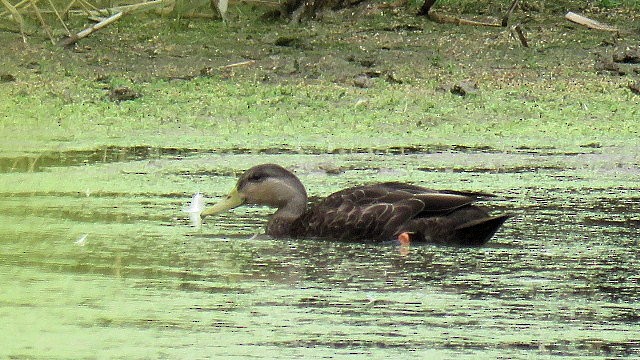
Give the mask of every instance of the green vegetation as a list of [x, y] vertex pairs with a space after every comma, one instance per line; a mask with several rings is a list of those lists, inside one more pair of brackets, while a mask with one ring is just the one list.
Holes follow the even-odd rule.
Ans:
[[[258, 21], [255, 9], [238, 7], [229, 12], [235, 17], [226, 25], [205, 20], [146, 17], [126, 18], [80, 42], [75, 50], [62, 50], [33, 35], [25, 45], [16, 34], [0, 33], [0, 40], [8, 45], [9, 54], [1, 59], [1, 73], [13, 75], [17, 80], [0, 83], [0, 153], [38, 152], [43, 150], [90, 149], [107, 145], [142, 145], [207, 149], [282, 147], [293, 149], [376, 148], [438, 144], [504, 148], [523, 147], [559, 147], [624, 145], [638, 140], [639, 98], [626, 87], [637, 79], [638, 68], [622, 76], [598, 72], [594, 64], [625, 45], [638, 43], [638, 34], [629, 32], [617, 36], [572, 25], [554, 14], [537, 11], [516, 12], [513, 22], [528, 18], [526, 29], [532, 47], [524, 48], [505, 29], [435, 24], [401, 9], [393, 13], [359, 7], [355, 16], [347, 12], [327, 13], [321, 21], [298, 26]], [[638, 27], [640, 15], [618, 8], [605, 21], [630, 31]], [[477, 84], [479, 91], [463, 97], [450, 93], [449, 88], [462, 80]], [[128, 87], [142, 97], [120, 102], [110, 99], [109, 92], [121, 87]]]
[[[413, 15], [419, 3], [402, 8], [376, 8], [367, 3], [297, 26], [258, 19], [265, 8], [232, 2], [227, 23], [185, 17], [127, 16], [65, 50], [51, 44], [45, 33], [33, 33], [24, 44], [19, 34], [0, 30], [0, 305], [0, 359], [73, 359], [326, 358], [511, 359], [624, 358], [640, 353], [639, 333], [638, 240], [640, 191], [639, 98], [627, 87], [638, 80], [638, 64], [609, 63], [617, 52], [640, 44], [640, 15], [630, 7], [597, 8], [599, 1], [572, 1], [584, 15], [622, 28], [620, 35], [591, 30], [564, 21], [565, 2], [530, 1], [514, 13], [513, 22], [522, 24], [531, 46], [525, 49], [506, 29], [436, 24]], [[183, 210], [194, 192], [202, 192], [210, 205], [225, 195], [248, 166], [274, 161], [296, 171], [313, 199], [353, 185], [382, 181], [403, 181], [439, 189], [491, 192], [500, 196], [483, 203], [497, 213], [514, 213], [489, 246], [477, 249], [413, 245], [408, 253], [392, 244], [377, 245], [310, 240], [254, 239], [273, 210], [247, 206], [207, 221], [202, 229], [192, 228]], [[440, 0], [439, 11], [471, 18], [498, 17], [507, 1]], [[453, 84], [470, 91], [466, 97], [450, 93]], [[86, 28], [80, 17], [71, 17], [72, 29]]]

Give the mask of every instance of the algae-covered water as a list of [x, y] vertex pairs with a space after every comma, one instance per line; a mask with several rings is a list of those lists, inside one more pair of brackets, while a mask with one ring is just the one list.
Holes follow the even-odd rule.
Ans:
[[[0, 159], [0, 285], [0, 358], [96, 359], [101, 358], [144, 359], [171, 358], [337, 358], [348, 355], [365, 358], [489, 358], [632, 357], [640, 355], [640, 256], [638, 250], [640, 186], [640, 155], [637, 148], [600, 148], [596, 146], [569, 153], [554, 149], [422, 148], [335, 152], [269, 150], [241, 153], [152, 148], [107, 148]], [[192, 228], [184, 211], [193, 193], [202, 191], [210, 204], [234, 185], [236, 175], [251, 165], [272, 161], [294, 169], [313, 196], [323, 196], [346, 186], [394, 179], [437, 188], [494, 192], [501, 196], [488, 204], [496, 213], [510, 212], [515, 215], [485, 248], [414, 246], [407, 253], [396, 246], [305, 240], [275, 240], [252, 236], [261, 230], [270, 209], [248, 206], [207, 221], [201, 229]]]

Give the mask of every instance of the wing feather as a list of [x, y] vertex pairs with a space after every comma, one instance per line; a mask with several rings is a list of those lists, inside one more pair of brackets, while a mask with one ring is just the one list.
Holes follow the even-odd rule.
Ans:
[[442, 191], [433, 190], [413, 185], [394, 182], [389, 182], [346, 189], [332, 194], [309, 209], [298, 221], [296, 236], [314, 236], [321, 237], [328, 236], [345, 239], [378, 240], [390, 239], [401, 225], [414, 218], [436, 216], [442, 214], [447, 214], [459, 208], [472, 203], [478, 198], [475, 194], [469, 193]]

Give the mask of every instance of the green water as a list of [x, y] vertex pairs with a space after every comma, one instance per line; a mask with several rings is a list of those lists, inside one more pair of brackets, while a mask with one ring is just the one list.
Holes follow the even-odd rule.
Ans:
[[[268, 149], [247, 154], [173, 149], [113, 148], [0, 158], [0, 358], [94, 359], [311, 358], [359, 357], [364, 358], [603, 358], [640, 356], [640, 257], [638, 249], [640, 221], [640, 154], [637, 148], [595, 148], [566, 153], [555, 149], [527, 149], [499, 152], [488, 149], [381, 149], [330, 154], [314, 151], [277, 153], [283, 149]], [[268, 161], [294, 168], [313, 196], [323, 196], [350, 185], [393, 179], [443, 189], [486, 191], [503, 195], [487, 205], [496, 211], [516, 214], [486, 247], [473, 249], [415, 245], [406, 254], [394, 245], [353, 244], [310, 240], [275, 240], [251, 237], [262, 229], [270, 209], [245, 207], [210, 220], [200, 229], [192, 228], [183, 209], [196, 191], [203, 192], [211, 203], [230, 189], [241, 170]]]

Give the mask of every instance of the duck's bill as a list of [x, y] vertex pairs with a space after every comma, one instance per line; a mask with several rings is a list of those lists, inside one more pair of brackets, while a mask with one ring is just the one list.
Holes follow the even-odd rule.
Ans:
[[235, 187], [226, 197], [226, 198], [214, 205], [202, 211], [201, 215], [200, 213], [201, 218], [205, 218], [206, 216], [210, 216], [219, 214], [239, 206], [243, 204], [244, 200], [240, 195]]

